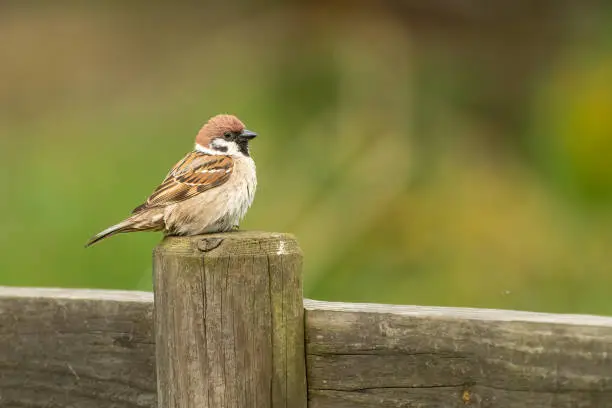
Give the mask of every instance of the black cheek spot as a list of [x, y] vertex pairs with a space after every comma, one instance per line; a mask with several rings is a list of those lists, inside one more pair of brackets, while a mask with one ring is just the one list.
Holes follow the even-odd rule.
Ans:
[[228, 151], [228, 147], [226, 146], [217, 146], [219, 147], [215, 147], [215, 150], [222, 152], [226, 152]]

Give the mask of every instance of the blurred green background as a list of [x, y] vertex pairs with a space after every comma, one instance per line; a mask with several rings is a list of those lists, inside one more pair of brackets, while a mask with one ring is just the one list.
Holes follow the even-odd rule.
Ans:
[[305, 295], [328, 300], [509, 308], [539, 311], [612, 314], [612, 7], [596, 1], [519, 1], [490, 3], [486, 1], [293, 1], [203, 3], [103, 2], [0, 2], [0, 209], [4, 215], [0, 235], [0, 285], [151, 289], [151, 252], [161, 233], [122, 234], [86, 250], [82, 246], [91, 235], [122, 219], [149, 194], [175, 162], [191, 149], [196, 131], [212, 114], [233, 112], [261, 136], [251, 146], [258, 167], [259, 189], [242, 228], [295, 233], [305, 252]]

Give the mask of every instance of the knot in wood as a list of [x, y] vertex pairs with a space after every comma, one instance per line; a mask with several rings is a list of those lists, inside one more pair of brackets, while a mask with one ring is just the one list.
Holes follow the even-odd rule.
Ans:
[[198, 249], [203, 252], [208, 252], [220, 246], [224, 239], [220, 238], [205, 238], [200, 240], [199, 240], [197, 244]]

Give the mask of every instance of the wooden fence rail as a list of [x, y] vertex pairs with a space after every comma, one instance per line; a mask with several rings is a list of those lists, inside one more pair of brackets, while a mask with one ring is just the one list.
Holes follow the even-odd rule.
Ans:
[[335, 303], [301, 299], [301, 254], [295, 240], [287, 234], [235, 233], [202, 237], [166, 239], [155, 251], [155, 295], [144, 292], [0, 287], [0, 407], [138, 408], [223, 407], [310, 408], [439, 407], [612, 407], [612, 317], [548, 314], [495, 310]]

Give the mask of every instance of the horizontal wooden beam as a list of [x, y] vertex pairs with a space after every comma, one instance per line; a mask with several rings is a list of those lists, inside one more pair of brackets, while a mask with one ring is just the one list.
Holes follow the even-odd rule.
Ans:
[[156, 408], [155, 349], [153, 341], [153, 294], [143, 292], [0, 287], [0, 407], [29, 407], [130, 408]]
[[[310, 408], [385, 407], [464, 407], [612, 407], [612, 318], [595, 316], [546, 314], [499, 310], [333, 303], [305, 300], [307, 369]], [[156, 408], [155, 351], [153, 332], [153, 298], [151, 293], [140, 292], [0, 287], [0, 406], [15, 407]]]
[[564, 315], [498, 310], [332, 303], [306, 300], [306, 343], [310, 408], [381, 407], [458, 407], [467, 405], [485, 407], [612, 407], [612, 318], [578, 315]]

